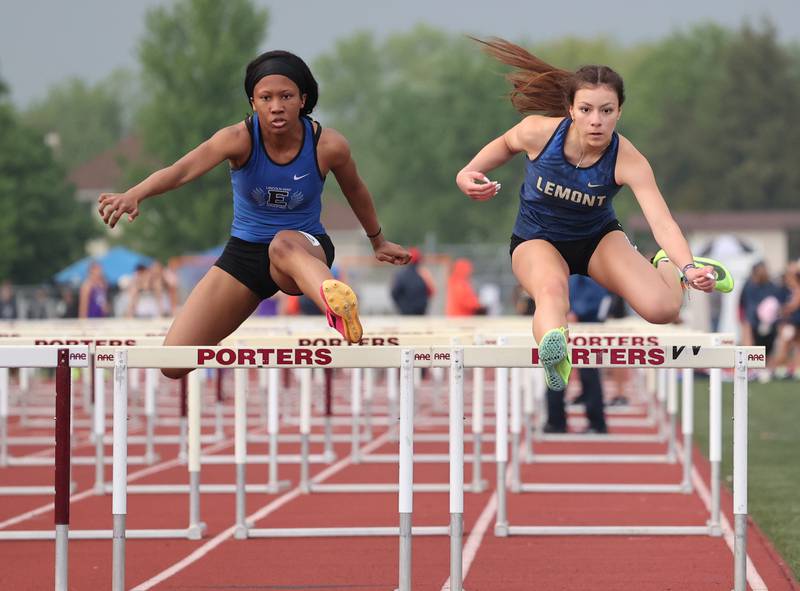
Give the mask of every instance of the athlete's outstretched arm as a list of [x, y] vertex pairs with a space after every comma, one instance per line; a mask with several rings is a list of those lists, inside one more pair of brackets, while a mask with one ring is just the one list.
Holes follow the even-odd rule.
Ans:
[[456, 183], [462, 192], [471, 198], [477, 200], [486, 200], [495, 196], [502, 186], [498, 183], [487, 180], [486, 174], [509, 161], [516, 154], [520, 152], [537, 152], [541, 149], [543, 134], [547, 134], [547, 117], [533, 115], [525, 117], [522, 121], [488, 144], [457, 174]]
[[241, 156], [241, 152], [249, 150], [249, 139], [243, 122], [235, 125], [221, 129], [210, 138], [186, 154], [173, 164], [155, 172], [138, 184], [123, 193], [104, 193], [100, 195], [98, 210], [104, 222], [113, 228], [123, 215], [127, 213], [129, 221], [133, 221], [139, 214], [139, 203], [145, 199], [173, 190], [201, 176], [225, 160]]
[[[651, 167], [648, 161], [627, 139], [620, 137], [620, 145], [616, 170], [617, 183], [628, 185], [633, 192], [653, 233], [656, 242], [663, 248], [674, 265], [681, 269], [694, 261], [688, 244], [682, 232], [672, 216], [658, 187]], [[707, 276], [712, 270], [707, 268], [687, 269], [686, 278], [694, 288], [704, 291], [712, 291], [715, 281]]]
[[376, 257], [380, 261], [395, 264], [405, 264], [409, 262], [410, 256], [407, 250], [401, 246], [386, 240], [382, 231], [371, 195], [368, 189], [358, 173], [350, 151], [349, 145], [344, 137], [333, 129], [328, 128], [323, 131], [324, 139], [320, 138], [320, 146], [324, 143], [325, 154], [330, 158], [330, 169], [334, 174], [343, 193], [370, 240]]

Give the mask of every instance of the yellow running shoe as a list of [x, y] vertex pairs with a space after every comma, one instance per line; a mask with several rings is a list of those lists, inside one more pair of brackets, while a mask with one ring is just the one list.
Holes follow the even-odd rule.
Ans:
[[361, 340], [363, 331], [358, 315], [358, 304], [356, 296], [352, 289], [344, 283], [334, 279], [324, 280], [320, 288], [320, 294], [326, 305], [326, 315], [329, 325], [337, 330], [350, 343], [357, 343]]
[[566, 328], [560, 327], [547, 331], [539, 344], [539, 358], [544, 368], [547, 387], [555, 391], [562, 391], [566, 388], [572, 368], [566, 337]]

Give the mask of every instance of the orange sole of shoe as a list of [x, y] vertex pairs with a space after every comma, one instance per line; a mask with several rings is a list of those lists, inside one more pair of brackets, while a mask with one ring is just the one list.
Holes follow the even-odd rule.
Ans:
[[356, 343], [360, 341], [363, 333], [363, 329], [358, 316], [358, 304], [356, 296], [352, 289], [342, 282], [335, 280], [325, 280], [322, 285], [322, 292], [328, 306], [334, 314], [342, 318], [345, 331], [345, 338], [351, 343]]

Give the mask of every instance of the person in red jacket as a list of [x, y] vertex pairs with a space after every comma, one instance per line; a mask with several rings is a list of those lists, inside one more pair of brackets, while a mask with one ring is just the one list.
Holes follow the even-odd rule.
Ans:
[[462, 258], [455, 261], [448, 281], [446, 316], [467, 316], [485, 313], [485, 310], [481, 304], [477, 295], [471, 284], [472, 266], [470, 261]]

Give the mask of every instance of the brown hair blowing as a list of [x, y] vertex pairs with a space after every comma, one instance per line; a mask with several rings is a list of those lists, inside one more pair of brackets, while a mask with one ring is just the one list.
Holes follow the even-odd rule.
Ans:
[[513, 86], [509, 96], [513, 106], [521, 113], [539, 113], [550, 116], [568, 116], [568, 107], [573, 103], [576, 91], [582, 88], [607, 85], [617, 93], [620, 108], [624, 101], [624, 85], [621, 76], [609, 67], [600, 65], [586, 65], [573, 72], [557, 68], [540, 59], [518, 45], [499, 38], [483, 40], [472, 37], [472, 39], [483, 45], [486, 52], [501, 62], [516, 69], [506, 76]]

